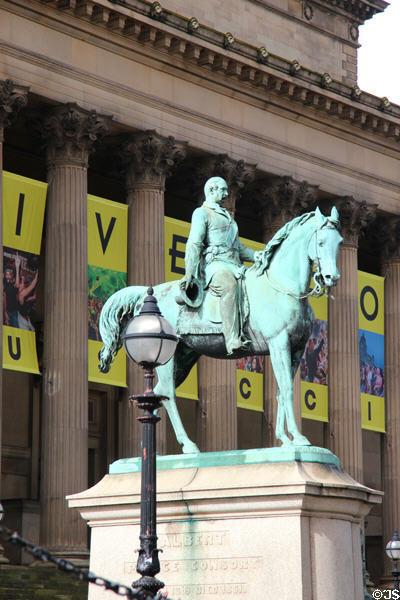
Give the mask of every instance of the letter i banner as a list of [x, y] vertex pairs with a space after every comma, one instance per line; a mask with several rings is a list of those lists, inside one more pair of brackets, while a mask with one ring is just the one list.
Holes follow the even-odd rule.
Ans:
[[88, 339], [88, 359], [89, 363], [88, 376], [89, 381], [117, 386], [126, 387], [126, 356], [124, 351], [119, 351], [112, 364], [109, 372], [105, 374], [101, 373], [98, 368], [99, 363], [98, 354], [103, 345], [101, 339], [99, 331], [99, 322], [101, 309], [108, 298], [115, 292], [125, 287], [127, 283], [127, 206], [122, 204], [94, 196], [88, 194]]
[[35, 319], [36, 292], [38, 281], [38, 262], [41, 246], [47, 186], [48, 184], [3, 171], [3, 365], [4, 369], [34, 373], [39, 373], [34, 323]]
[[300, 362], [301, 386], [301, 414], [302, 418], [324, 422], [328, 422], [328, 303], [328, 299], [325, 295], [317, 298], [309, 298], [310, 305], [314, 312], [314, 320], [312, 332], [308, 340]]
[[361, 418], [362, 428], [378, 432], [385, 432], [384, 348], [384, 278], [364, 272], [358, 271], [359, 318], [359, 338], [360, 366]]

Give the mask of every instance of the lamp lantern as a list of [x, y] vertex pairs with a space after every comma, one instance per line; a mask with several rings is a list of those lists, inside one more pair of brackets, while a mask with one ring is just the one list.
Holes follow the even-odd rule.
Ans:
[[400, 558], [400, 541], [397, 528], [392, 538], [386, 545], [386, 552], [388, 557], [392, 560], [394, 568], [393, 569], [392, 574], [394, 578], [394, 589], [399, 591], [399, 578], [400, 572], [398, 569], [398, 561]]

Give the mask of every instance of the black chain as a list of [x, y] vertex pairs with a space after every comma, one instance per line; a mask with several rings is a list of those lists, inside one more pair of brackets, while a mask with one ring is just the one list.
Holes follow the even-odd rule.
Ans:
[[53, 563], [61, 570], [70, 574], [76, 575], [79, 580], [88, 582], [113, 592], [118, 595], [126, 597], [132, 600], [166, 600], [167, 594], [160, 591], [155, 595], [153, 595], [147, 591], [141, 588], [133, 589], [125, 585], [108, 580], [93, 573], [86, 569], [77, 567], [75, 564], [65, 559], [60, 559], [55, 557], [47, 550], [35, 545], [20, 537], [18, 533], [0, 525], [0, 539], [13, 544], [19, 546], [41, 561]]

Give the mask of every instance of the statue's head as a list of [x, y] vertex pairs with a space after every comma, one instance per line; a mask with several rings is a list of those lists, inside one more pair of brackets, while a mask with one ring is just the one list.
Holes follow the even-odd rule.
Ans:
[[223, 178], [219, 177], [213, 177], [208, 179], [204, 187], [204, 192], [206, 200], [210, 200], [219, 204], [223, 203], [228, 195], [228, 187], [226, 182]]

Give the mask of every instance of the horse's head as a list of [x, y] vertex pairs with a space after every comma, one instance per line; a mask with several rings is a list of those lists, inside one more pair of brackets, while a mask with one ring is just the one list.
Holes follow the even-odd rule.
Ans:
[[335, 286], [340, 276], [336, 263], [338, 251], [343, 239], [339, 232], [340, 226], [339, 215], [337, 209], [333, 206], [330, 217], [325, 217], [317, 207], [315, 214], [316, 226], [309, 242], [308, 249], [308, 253], [310, 260], [314, 262], [316, 269], [315, 280], [323, 287]]

